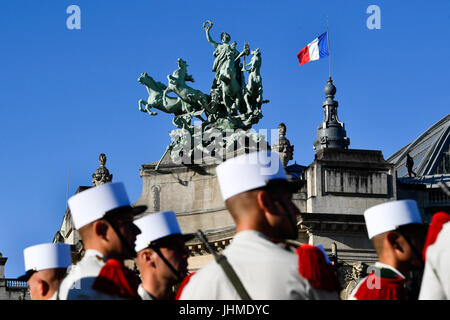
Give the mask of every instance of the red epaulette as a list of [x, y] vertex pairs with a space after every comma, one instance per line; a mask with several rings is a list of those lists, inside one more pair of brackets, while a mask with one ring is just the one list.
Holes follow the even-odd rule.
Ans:
[[340, 292], [341, 286], [333, 269], [326, 261], [324, 254], [320, 249], [311, 245], [305, 244], [298, 247], [296, 251], [299, 259], [299, 274], [304, 278], [310, 282], [313, 287], [320, 290]]
[[179, 288], [175, 297], [175, 300], [179, 300], [180, 297], [185, 286], [186, 286], [190, 279], [195, 273], [196, 272], [192, 272], [185, 277], [181, 283]]
[[133, 299], [141, 299], [137, 291], [138, 287], [138, 280], [136, 274], [125, 266], [121, 261], [113, 259], [109, 259], [105, 265], [103, 266], [93, 284], [92, 288], [98, 291], [108, 294]]
[[423, 256], [423, 260], [426, 261], [426, 252], [429, 246], [433, 244], [436, 240], [444, 224], [450, 221], [450, 216], [448, 213], [444, 212], [438, 212], [433, 215], [429, 228], [428, 229], [428, 230], [426, 239], [422, 254]]
[[400, 276], [396, 275], [393, 277], [389, 277], [389, 278], [377, 276], [372, 272], [359, 286], [354, 296], [358, 300], [405, 300], [405, 281]]

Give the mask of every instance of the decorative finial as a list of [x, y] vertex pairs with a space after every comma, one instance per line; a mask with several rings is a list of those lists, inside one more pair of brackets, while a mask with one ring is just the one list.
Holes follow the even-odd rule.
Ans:
[[328, 82], [328, 83], [325, 87], [324, 92], [327, 98], [333, 100], [336, 93], [336, 88], [333, 83], [333, 81], [331, 77], [329, 77]]
[[319, 127], [316, 134], [316, 139], [314, 142], [314, 150], [318, 151], [325, 148], [330, 148], [347, 149], [351, 141], [346, 136], [345, 126], [343, 122], [339, 121], [337, 112], [338, 102], [333, 99], [337, 90], [333, 83], [331, 76], [330, 76], [327, 84], [324, 89], [324, 92], [326, 96], [326, 101], [323, 102], [324, 115], [324, 119], [322, 123]]
[[109, 170], [105, 167], [106, 161], [106, 155], [102, 152], [99, 156], [99, 160], [100, 166], [92, 176], [92, 183], [94, 186], [98, 186], [108, 182], [111, 182], [112, 180], [113, 175], [109, 173]]

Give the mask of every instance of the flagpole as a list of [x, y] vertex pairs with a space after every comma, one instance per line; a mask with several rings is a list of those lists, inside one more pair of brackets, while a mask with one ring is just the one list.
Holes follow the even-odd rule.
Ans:
[[329, 61], [329, 77], [331, 80], [331, 59], [330, 42], [328, 22], [328, 15], [327, 17], [327, 37], [328, 51], [329, 55], [328, 53], [329, 59], [328, 59]]
[[70, 168], [68, 168], [67, 186], [66, 201], [66, 210], [67, 208], [68, 203], [69, 187], [70, 171]]

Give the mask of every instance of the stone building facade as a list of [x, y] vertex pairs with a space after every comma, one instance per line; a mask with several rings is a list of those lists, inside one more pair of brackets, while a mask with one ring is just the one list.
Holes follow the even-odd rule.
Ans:
[[5, 278], [4, 268], [8, 258], [3, 256], [0, 252], [0, 300], [29, 300], [31, 299], [27, 283], [23, 281], [18, 281], [17, 279], [13, 279]]

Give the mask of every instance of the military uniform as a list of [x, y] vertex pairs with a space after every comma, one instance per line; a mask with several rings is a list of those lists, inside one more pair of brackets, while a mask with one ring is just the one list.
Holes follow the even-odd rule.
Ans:
[[[104, 256], [101, 252], [88, 248], [84, 256], [72, 269], [60, 286], [59, 299], [78, 300], [91, 299], [100, 300], [107, 299], [138, 298], [136, 275], [123, 265], [123, 261]], [[85, 226], [100, 219], [107, 219], [113, 214], [130, 213], [136, 215], [146, 210], [147, 206], [131, 206], [124, 184], [120, 182], [108, 183], [88, 189], [69, 198], [68, 202], [75, 228], [79, 230]], [[125, 248], [130, 246], [118, 230], [114, 230]], [[129, 232], [138, 234], [139, 230], [135, 225], [131, 223]]]
[[[338, 299], [338, 293], [315, 289], [306, 279], [299, 275], [299, 260], [296, 254], [272, 242], [263, 234], [254, 230], [248, 230], [237, 233], [231, 244], [225, 249], [223, 253], [238, 276], [251, 298], [256, 300], [321, 299]], [[239, 295], [221, 268], [216, 262], [212, 261], [195, 273], [184, 287], [180, 295], [180, 300], [229, 300], [240, 299]]]
[[370, 273], [370, 275], [361, 280], [352, 292], [348, 300], [405, 300], [405, 276], [396, 269], [389, 265], [378, 262], [375, 263], [374, 271]]
[[[358, 284], [350, 295], [349, 300], [406, 300], [406, 277], [400, 271], [389, 265], [377, 261], [373, 271]], [[398, 230], [398, 227], [413, 224], [422, 224], [420, 213], [417, 204], [414, 200], [400, 200], [383, 203], [373, 206], [364, 211], [364, 217], [367, 229], [369, 240], [386, 232]]]
[[439, 233], [435, 242], [427, 248], [425, 269], [422, 281], [421, 289], [419, 297], [420, 300], [450, 300], [450, 250], [449, 246], [450, 242], [450, 222], [448, 222], [443, 225], [442, 229]]
[[93, 299], [97, 300], [110, 299], [118, 299], [118, 297], [101, 292], [92, 288], [94, 281], [106, 263], [103, 255], [99, 251], [90, 249], [85, 252], [84, 256], [77, 264], [72, 266], [71, 270], [61, 284], [59, 291], [59, 299], [64, 300], [80, 300]]
[[[225, 299], [289, 300], [324, 299], [339, 299], [338, 293], [333, 286], [327, 286], [330, 274], [335, 277], [330, 267], [326, 264], [324, 254], [317, 248], [312, 246], [300, 247], [293, 252], [282, 242], [275, 243], [269, 239], [267, 235], [262, 233], [261, 227], [256, 225], [254, 229], [245, 228], [234, 236], [232, 243], [223, 251], [226, 261], [220, 257], [203, 267], [182, 284], [177, 296], [181, 300], [192, 299], [196, 300]], [[263, 151], [244, 154], [230, 159], [217, 166], [216, 171], [222, 197], [225, 203], [231, 198], [242, 193], [267, 187], [272, 182], [277, 182], [289, 188], [292, 186], [288, 180], [283, 166], [277, 153], [268, 153]], [[284, 208], [286, 216], [284, 222], [291, 226], [292, 231], [297, 228], [292, 218], [294, 214], [291, 208]], [[288, 237], [293, 237], [286, 228], [281, 231]], [[231, 269], [236, 273], [237, 279], [234, 275]], [[322, 279], [321, 274], [327, 275]], [[317, 268], [313, 265], [317, 262]], [[242, 282], [243, 290], [240, 285]]]

